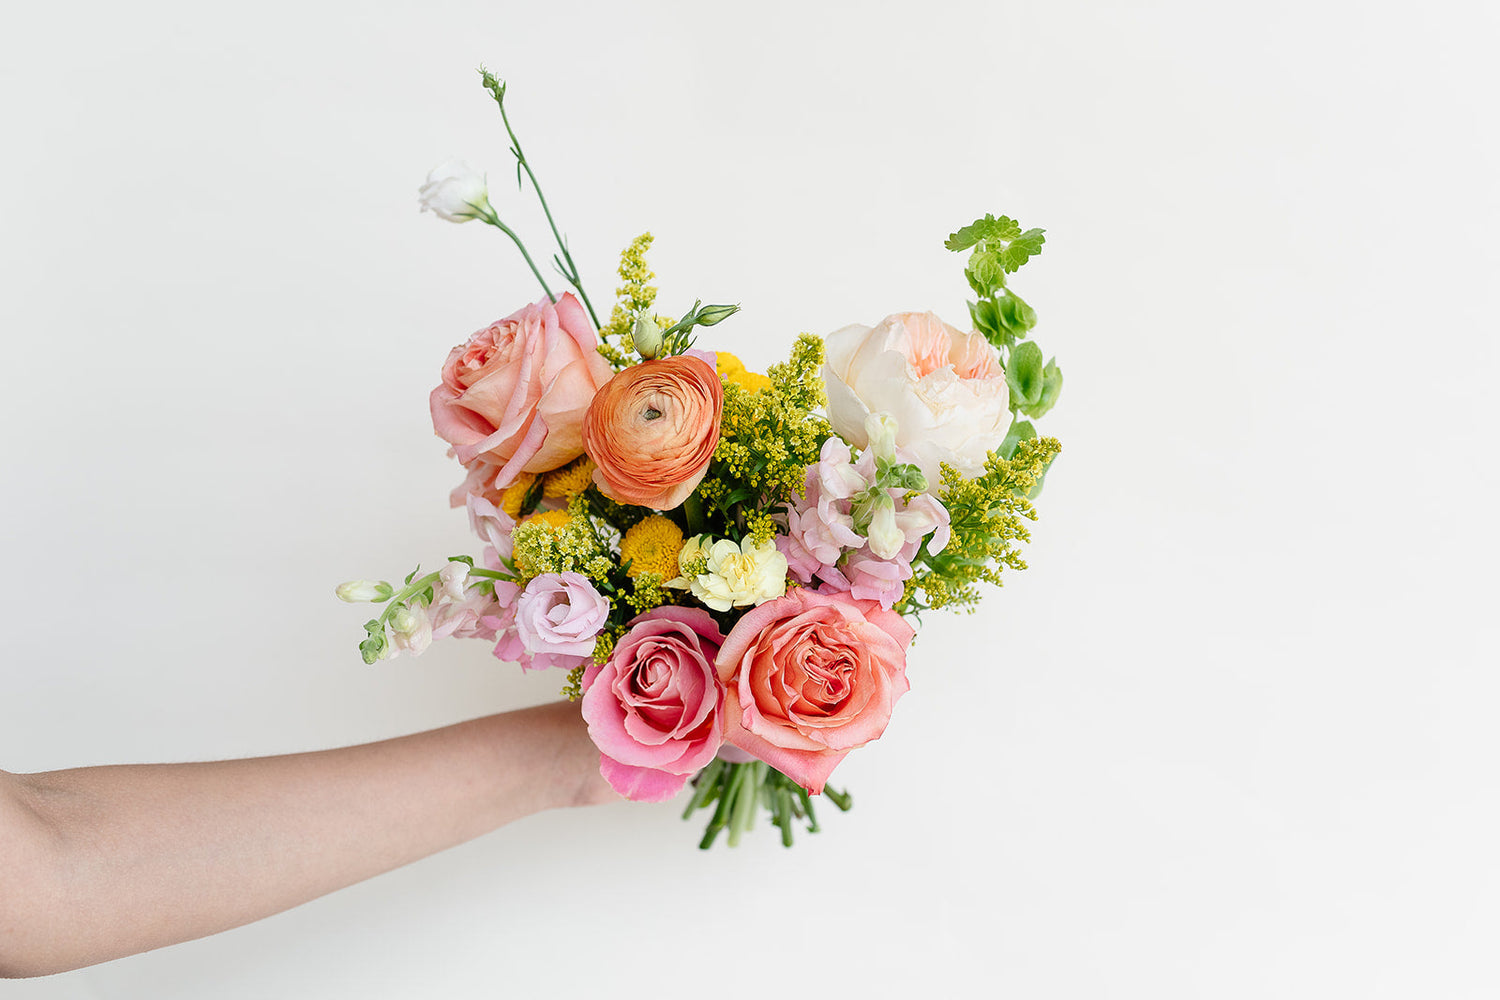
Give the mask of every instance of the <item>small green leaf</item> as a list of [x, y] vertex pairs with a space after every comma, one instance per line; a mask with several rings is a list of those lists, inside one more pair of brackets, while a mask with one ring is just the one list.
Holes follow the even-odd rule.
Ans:
[[1000, 252], [1001, 261], [1006, 272], [1014, 272], [1024, 265], [1031, 256], [1039, 254], [1045, 239], [1043, 229], [1031, 229], [1014, 237]]
[[1027, 334], [1036, 324], [1037, 317], [1034, 309], [1011, 290], [1006, 289], [997, 301], [998, 323], [1017, 339], [1024, 339]]
[[1006, 380], [1011, 392], [1010, 409], [1021, 410], [1038, 402], [1044, 387], [1043, 358], [1040, 348], [1033, 342], [1027, 341], [1012, 350], [1006, 369]]
[[1029, 422], [1016, 418], [1012, 423], [1005, 438], [996, 450], [1007, 461], [1013, 458], [1021, 441], [1037, 437], [1037, 433], [1033, 425]]
[[971, 256], [965, 273], [970, 285], [979, 297], [992, 297], [996, 290], [1005, 287], [1005, 269], [998, 254], [984, 247], [975, 249]]
[[951, 234], [945, 242], [945, 247], [951, 251], [960, 252], [985, 240], [1006, 240], [1022, 234], [1018, 222], [1003, 216], [997, 219], [993, 215], [987, 214], [985, 216]]
[[1053, 407], [1060, 396], [1063, 380], [1061, 371], [1054, 359], [1048, 361], [1041, 374], [1041, 388], [1036, 399], [1019, 408], [1024, 414], [1034, 419], [1041, 417]]

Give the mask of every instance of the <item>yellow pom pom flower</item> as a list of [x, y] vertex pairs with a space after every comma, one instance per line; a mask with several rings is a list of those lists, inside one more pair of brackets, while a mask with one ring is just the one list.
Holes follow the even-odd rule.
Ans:
[[645, 573], [657, 574], [662, 580], [676, 576], [678, 571], [678, 556], [684, 545], [684, 537], [680, 529], [669, 519], [660, 515], [651, 515], [627, 530], [620, 543], [621, 561], [629, 563], [628, 575], [633, 578]]
[[757, 392], [770, 387], [772, 382], [764, 375], [748, 370], [739, 358], [730, 352], [717, 351], [717, 369], [720, 376], [738, 385], [751, 392]]
[[527, 524], [538, 522], [544, 524], [555, 530], [566, 527], [572, 519], [568, 511], [563, 509], [535, 513], [520, 523]]
[[592, 482], [592, 476], [595, 465], [586, 454], [565, 467], [546, 474], [542, 493], [546, 499], [569, 499], [587, 489]]
[[502, 492], [500, 507], [513, 518], [519, 518], [523, 502], [536, 481], [536, 475], [522, 472], [513, 483]]

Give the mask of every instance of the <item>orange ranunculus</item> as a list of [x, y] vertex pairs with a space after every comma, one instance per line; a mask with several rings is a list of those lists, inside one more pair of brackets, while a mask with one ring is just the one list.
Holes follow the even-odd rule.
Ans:
[[713, 365], [693, 356], [677, 356], [638, 363], [614, 375], [594, 396], [583, 421], [583, 447], [596, 464], [595, 481], [601, 491], [618, 502], [668, 511], [682, 504], [704, 476], [718, 441], [723, 397], [722, 385]]

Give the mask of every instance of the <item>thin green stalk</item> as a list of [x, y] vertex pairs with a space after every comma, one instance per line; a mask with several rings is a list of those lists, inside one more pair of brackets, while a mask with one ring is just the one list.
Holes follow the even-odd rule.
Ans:
[[559, 267], [567, 281], [577, 290], [596, 328], [601, 326], [592, 304], [582, 286], [581, 280], [565, 241], [559, 232], [534, 172], [525, 157], [518, 139], [510, 123], [503, 102], [503, 96], [497, 96], [496, 101], [502, 117], [502, 121], [512, 144], [512, 152], [530, 180], [567, 267]]
[[499, 219], [494, 213], [484, 217], [483, 221], [501, 230], [509, 236], [522, 254], [524, 259], [543, 288], [550, 302], [555, 304], [556, 298], [526, 249], [519, 236]]

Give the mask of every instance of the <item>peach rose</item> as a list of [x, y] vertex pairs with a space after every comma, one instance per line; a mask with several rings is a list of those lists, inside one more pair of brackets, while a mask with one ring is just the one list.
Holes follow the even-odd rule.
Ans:
[[896, 700], [910, 688], [905, 676], [905, 654], [915, 632], [898, 613], [883, 610], [877, 602], [854, 600], [846, 594], [794, 589], [783, 597], [754, 608], [736, 623], [716, 658], [716, 670], [725, 687], [724, 730], [726, 742], [766, 762], [814, 793], [821, 793], [830, 773], [849, 751], [874, 740], [884, 732]]
[[718, 442], [723, 398], [722, 384], [714, 366], [695, 356], [678, 356], [641, 362], [614, 375], [595, 395], [583, 420], [583, 446], [596, 465], [595, 482], [603, 493], [619, 502], [666, 511], [680, 506], [703, 478]]
[[[508, 485], [521, 473], [544, 473], [566, 464], [583, 453], [581, 423], [596, 389], [610, 378], [610, 364], [597, 352], [598, 341], [579, 302], [570, 292], [562, 294], [555, 305], [544, 298], [473, 334], [466, 343], [453, 349], [443, 367], [441, 384], [431, 392], [430, 403], [435, 432], [452, 446], [455, 456], [471, 473], [462, 491], [485, 494]], [[459, 494], [454, 505], [464, 503]]]

